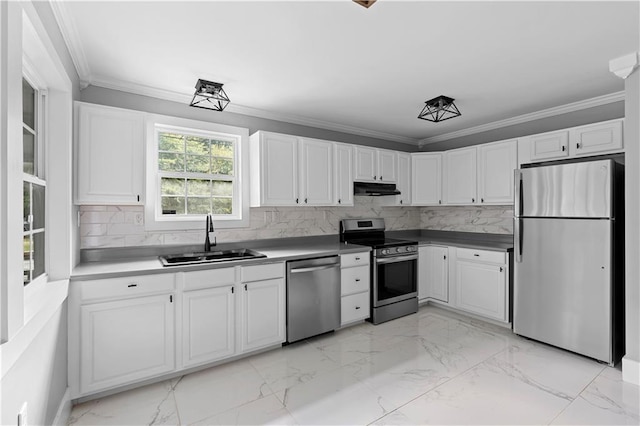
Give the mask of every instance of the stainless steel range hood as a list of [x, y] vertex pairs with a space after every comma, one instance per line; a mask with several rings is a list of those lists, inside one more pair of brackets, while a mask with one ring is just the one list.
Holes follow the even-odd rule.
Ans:
[[378, 196], [395, 195], [399, 195], [402, 193], [396, 189], [396, 185], [394, 184], [372, 183], [354, 182], [354, 195], [359, 196]]

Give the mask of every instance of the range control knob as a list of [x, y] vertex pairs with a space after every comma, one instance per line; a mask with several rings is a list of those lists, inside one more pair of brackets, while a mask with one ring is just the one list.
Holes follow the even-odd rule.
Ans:
[[390, 251], [388, 249], [384, 249], [380, 252], [384, 255], [389, 254]]

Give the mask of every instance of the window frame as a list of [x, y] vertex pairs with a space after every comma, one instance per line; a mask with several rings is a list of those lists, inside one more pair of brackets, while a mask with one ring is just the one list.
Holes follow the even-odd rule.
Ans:
[[204, 230], [205, 215], [163, 215], [161, 211], [161, 178], [165, 176], [191, 178], [201, 177], [213, 180], [213, 176], [225, 176], [183, 172], [163, 172], [159, 170], [158, 161], [159, 154], [158, 141], [159, 132], [171, 132], [213, 139], [217, 137], [223, 140], [231, 140], [235, 141], [234, 152], [234, 170], [233, 181], [234, 195], [232, 203], [233, 215], [213, 215], [215, 223], [215, 228], [240, 228], [249, 226], [249, 183], [248, 174], [249, 164], [248, 149], [249, 129], [189, 119], [148, 114], [146, 119], [146, 202], [144, 206], [145, 218], [145, 231], [171, 231]]

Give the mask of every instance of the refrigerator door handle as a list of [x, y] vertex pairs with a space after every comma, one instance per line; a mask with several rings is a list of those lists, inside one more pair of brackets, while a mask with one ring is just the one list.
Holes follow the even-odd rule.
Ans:
[[515, 217], [518, 218], [521, 216], [523, 208], [523, 196], [522, 192], [523, 188], [523, 175], [521, 169], [516, 169], [514, 172], [514, 198]]
[[523, 227], [522, 219], [518, 217], [514, 217], [514, 241], [515, 263], [522, 263], [522, 257], [523, 237], [522, 233]]

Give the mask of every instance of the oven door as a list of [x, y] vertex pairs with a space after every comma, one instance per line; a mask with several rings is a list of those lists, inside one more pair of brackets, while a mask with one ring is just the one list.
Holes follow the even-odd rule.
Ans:
[[377, 307], [390, 304], [417, 296], [417, 266], [418, 258], [417, 254], [413, 254], [393, 257], [379, 258], [374, 258], [373, 277], [373, 306]]

